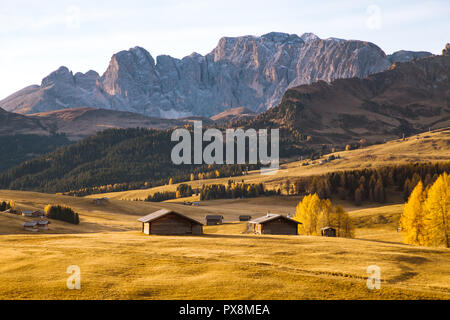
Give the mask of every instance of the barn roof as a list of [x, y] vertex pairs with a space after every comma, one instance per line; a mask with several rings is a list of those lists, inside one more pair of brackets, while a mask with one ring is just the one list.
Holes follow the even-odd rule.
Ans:
[[197, 224], [201, 225], [203, 224], [196, 220], [172, 210], [165, 209], [161, 209], [138, 219], [138, 221], [145, 223], [151, 222], [164, 216], [172, 213], [189, 220]]
[[206, 217], [204, 218], [209, 219], [223, 219], [223, 216], [221, 215], [206, 215]]
[[35, 221], [27, 221], [29, 222], [24, 222], [23, 226], [26, 227], [33, 227], [37, 225], [37, 222]]
[[279, 218], [285, 219], [298, 224], [302, 224], [302, 223], [295, 220], [291, 219], [279, 214], [267, 214], [267, 215], [257, 218], [253, 220], [249, 221], [249, 223], [258, 224], [262, 224], [273, 220]]

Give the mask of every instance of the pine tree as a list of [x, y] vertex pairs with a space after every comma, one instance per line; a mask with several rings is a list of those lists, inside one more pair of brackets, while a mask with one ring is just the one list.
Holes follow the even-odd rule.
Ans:
[[354, 197], [355, 199], [355, 204], [356, 206], [360, 206], [362, 203], [362, 197], [363, 193], [361, 189], [360, 188], [359, 186], [355, 191]]

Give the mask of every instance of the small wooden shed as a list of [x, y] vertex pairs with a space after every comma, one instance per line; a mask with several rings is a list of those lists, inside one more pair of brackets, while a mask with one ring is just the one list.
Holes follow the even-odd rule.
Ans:
[[249, 215], [240, 215], [239, 217], [239, 221], [250, 221], [252, 217]]
[[33, 215], [33, 211], [28, 211], [28, 210], [26, 211], [22, 211], [22, 216], [27, 217], [32, 217]]
[[279, 214], [266, 214], [268, 215], [249, 221], [252, 226], [253, 232], [257, 234], [264, 234], [287, 235], [298, 235], [298, 225], [302, 223], [291, 219]]
[[215, 225], [222, 224], [223, 222], [223, 216], [221, 215], [206, 215], [205, 219], [206, 221], [206, 225]]
[[38, 229], [43, 230], [48, 230], [48, 226], [50, 222], [47, 220], [41, 220], [37, 222]]
[[322, 236], [331, 237], [336, 237], [336, 229], [331, 227], [323, 227], [325, 228], [321, 228], [321, 234]]
[[142, 222], [142, 230], [145, 234], [168, 235], [185, 235], [190, 234], [199, 235], [203, 233], [203, 225], [198, 221], [177, 212], [170, 210], [162, 209], [138, 219], [138, 221]]
[[103, 198], [97, 198], [93, 199], [93, 203], [96, 205], [100, 205], [108, 202], [109, 200], [109, 199], [105, 197]]
[[28, 231], [30, 231], [37, 232], [38, 230], [38, 225], [37, 221], [28, 221], [23, 224], [24, 229]]

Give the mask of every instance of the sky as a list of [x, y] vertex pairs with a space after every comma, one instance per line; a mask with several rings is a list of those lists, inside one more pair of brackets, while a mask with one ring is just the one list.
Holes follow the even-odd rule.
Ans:
[[300, 34], [311, 32], [322, 38], [332, 37], [370, 41], [378, 45], [388, 54], [398, 50], [430, 51], [435, 54], [440, 54], [446, 43], [450, 41], [450, 0], [414, 1], [376, 1], [338, 1], [324, 0], [318, 1], [266, 0], [183, 0], [126, 0], [74, 0], [70, 1], [58, 0], [50, 1], [0, 0], [0, 100], [31, 84], [40, 84], [42, 79], [60, 66], [66, 66], [75, 73], [94, 70], [102, 74], [106, 69], [112, 54], [137, 46], [145, 48], [155, 57], [161, 54], [167, 54], [177, 58], [181, 58], [195, 52], [203, 55], [209, 53], [223, 36], [261, 35], [273, 31]]

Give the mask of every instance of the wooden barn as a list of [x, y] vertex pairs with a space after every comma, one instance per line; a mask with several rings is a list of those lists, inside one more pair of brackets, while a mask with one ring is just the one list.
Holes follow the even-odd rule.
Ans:
[[41, 210], [37, 210], [33, 211], [22, 211], [22, 216], [29, 217], [41, 217], [45, 216], [45, 212]]
[[43, 230], [48, 230], [48, 226], [50, 222], [46, 220], [39, 220], [41, 221], [37, 221], [38, 225], [37, 223], [38, 229]]
[[287, 235], [298, 235], [298, 225], [302, 223], [278, 214], [267, 214], [266, 216], [260, 217], [256, 219], [249, 221], [252, 227], [252, 231], [257, 234], [264, 234]]
[[239, 217], [239, 221], [250, 221], [252, 217], [249, 215], [240, 215]]
[[97, 198], [93, 199], [93, 203], [96, 205], [100, 205], [103, 204], [108, 203], [109, 199], [105, 197], [103, 198]]
[[22, 216], [27, 217], [32, 217], [33, 215], [33, 211], [22, 211]]
[[206, 222], [206, 225], [215, 225], [222, 224], [223, 222], [223, 216], [221, 215], [207, 215], [205, 218]]
[[188, 234], [199, 235], [203, 233], [203, 224], [191, 218], [171, 210], [162, 209], [141, 218], [137, 220], [142, 222], [142, 230], [145, 234], [168, 235], [186, 235]]
[[331, 227], [323, 227], [325, 228], [321, 228], [321, 235], [323, 236], [332, 237], [336, 237], [336, 229]]
[[30, 231], [37, 232], [38, 230], [38, 225], [37, 221], [28, 221], [23, 224], [24, 229], [28, 231]]

